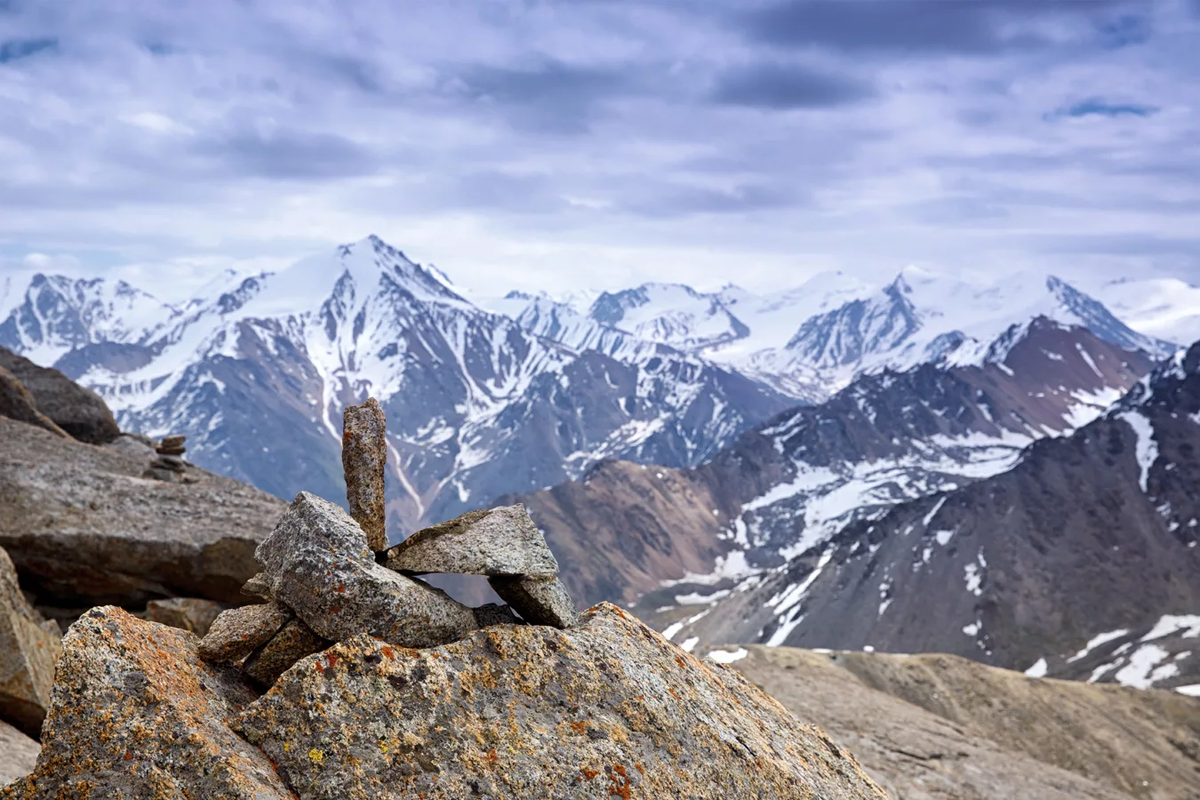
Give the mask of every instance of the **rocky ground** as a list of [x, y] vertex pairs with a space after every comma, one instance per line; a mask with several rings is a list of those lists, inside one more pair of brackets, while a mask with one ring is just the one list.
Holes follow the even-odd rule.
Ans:
[[[419, 572], [453, 566], [524, 587], [510, 594], [511, 609], [469, 609], [415, 578], [378, 563], [359, 524], [333, 504], [302, 492], [254, 555], [262, 570], [245, 587], [268, 602], [224, 611], [202, 641], [192, 633], [137, 618], [114, 606], [93, 608], [72, 625], [64, 641], [35, 771], [0, 791], [0, 798], [104, 797], [131, 791], [149, 797], [309, 798], [494, 797], [882, 798], [882, 793], [849, 752], [726, 667], [696, 659], [614, 605], [600, 604], [581, 616], [563, 609], [553, 556], [521, 508], [478, 513], [426, 532], [391, 556]], [[298, 638], [287, 631], [295, 622], [309, 635]]]
[[906, 800], [977, 800], [1025, 797], [1046, 800], [1140, 798], [1147, 800], [1193, 800], [1200, 797], [1200, 700], [1170, 692], [1034, 678], [944, 654], [907, 656], [853, 652], [826, 652], [752, 645], [742, 648], [719, 648], [716, 655], [806, 721], [820, 726], [855, 753], [866, 771], [894, 798]]
[[[399, 797], [713, 798], [975, 798], [1193, 798], [1200, 771], [1200, 698], [1028, 678], [946, 656], [894, 657], [751, 648], [696, 658], [618, 607], [603, 602], [580, 615], [559, 576], [560, 562], [521, 505], [474, 512], [419, 532], [388, 551], [377, 488], [384, 482], [380, 419], [346, 424], [362, 457], [346, 460], [361, 495], [352, 516], [328, 500], [303, 492], [289, 507], [249, 487], [200, 471], [186, 461], [182, 436], [156, 442], [122, 434], [99, 445], [82, 442], [59, 421], [67, 418], [8, 373], [0, 380], [0, 509], [0, 618], [0, 800], [73, 797], [376, 798]], [[425, 582], [422, 575], [477, 575], [505, 602], [470, 608]], [[63, 387], [55, 377], [42, 375], [38, 387]]]

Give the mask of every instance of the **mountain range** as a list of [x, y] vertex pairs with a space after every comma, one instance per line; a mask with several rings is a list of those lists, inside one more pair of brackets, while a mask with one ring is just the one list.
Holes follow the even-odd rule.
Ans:
[[[764, 298], [731, 285], [713, 293], [667, 283], [561, 298], [521, 292], [478, 303], [434, 267], [423, 266], [374, 236], [270, 274], [223, 274], [183, 303], [167, 304], [124, 282], [36, 274], [23, 289], [6, 282], [0, 305], [0, 345], [62, 372], [101, 395], [124, 430], [187, 434], [189, 460], [287, 499], [303, 488], [334, 499], [344, 496], [340, 458], [341, 409], [373, 395], [388, 415], [390, 538], [471, 509], [503, 502], [524, 502], [559, 556], [563, 580], [578, 599], [627, 601], [688, 649], [701, 641], [911, 651], [935, 649], [1037, 673], [1137, 683], [1189, 680], [1186, 641], [1198, 635], [1194, 522], [1180, 481], [1189, 470], [1193, 381], [1200, 355], [1172, 356], [1191, 323], [1191, 295], [1148, 281], [1104, 285], [1114, 309], [1055, 276], [1014, 274], [992, 284], [974, 284], [908, 267], [880, 286], [839, 273], [822, 274], [795, 290]], [[1144, 574], [1159, 576], [1136, 603], [1103, 603], [1109, 585], [1133, 593]], [[1177, 449], [1155, 444], [1158, 431], [1170, 431]]]

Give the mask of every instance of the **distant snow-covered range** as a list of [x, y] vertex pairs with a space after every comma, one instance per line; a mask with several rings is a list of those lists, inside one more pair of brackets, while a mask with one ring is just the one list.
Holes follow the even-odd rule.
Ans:
[[[768, 297], [757, 296], [732, 285], [712, 294], [673, 284], [652, 284], [596, 297], [588, 307], [539, 295], [514, 292], [490, 306], [524, 321], [543, 335], [567, 342], [580, 342], [581, 330], [591, 324], [590, 338], [599, 339], [598, 330], [619, 330], [639, 340], [661, 342], [747, 374], [797, 399], [818, 403], [849, 384], [857, 376], [886, 369], [905, 370], [927, 362], [953, 367], [1003, 362], [1004, 352], [996, 343], [1005, 336], [1011, 345], [1020, 339], [1011, 330], [1040, 317], [1066, 325], [1086, 327], [1102, 339], [1127, 350], [1142, 350], [1159, 359], [1192, 340], [1170, 340], [1134, 330], [1096, 300], [1056, 277], [1029, 273], [1006, 275], [991, 284], [970, 283], [910, 267], [884, 286], [871, 285], [844, 273], [822, 273], [796, 289]], [[1195, 298], [1200, 313], [1200, 292], [1195, 297], [1185, 296], [1171, 314], [1184, 315], [1183, 307]], [[1137, 312], [1139, 322], [1147, 322], [1146, 312]]]
[[[1036, 318], [1084, 328], [1110, 345], [1159, 357], [1172, 345], [1133, 331], [1096, 301], [1052, 276], [1007, 277], [996, 286], [979, 286], [909, 269], [881, 288], [838, 273], [821, 275], [795, 290], [764, 298], [730, 285], [716, 294], [664, 283], [560, 299], [515, 292], [491, 303], [474, 303], [440, 271], [417, 263], [375, 236], [274, 272], [249, 276], [223, 273], [186, 302], [168, 305], [124, 282], [37, 275], [22, 287], [7, 278], [0, 287], [0, 344], [60, 370], [101, 393], [126, 428], [189, 434], [189, 455], [200, 464], [288, 498], [302, 487], [340, 497], [340, 419], [343, 406], [375, 395], [388, 413], [392, 460], [388, 502], [398, 533], [514, 493], [574, 479], [602, 459], [620, 458], [675, 467], [695, 466], [713, 457], [744, 431], [797, 404], [826, 401], [858, 376], [931, 364], [946, 368], [991, 365], [1002, 370]], [[1119, 387], [1101, 383], [1063, 408], [1069, 428], [1085, 423]], [[1054, 419], [1034, 435], [1063, 429]]]

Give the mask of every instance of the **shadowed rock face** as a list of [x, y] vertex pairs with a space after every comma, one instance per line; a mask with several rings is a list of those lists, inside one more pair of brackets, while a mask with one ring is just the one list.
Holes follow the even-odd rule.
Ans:
[[586, 798], [624, 797], [753, 798], [884, 798], [849, 754], [816, 729], [801, 723], [730, 669], [704, 665], [614, 606], [603, 604], [588, 611], [580, 625], [567, 631], [531, 626], [496, 626], [450, 645], [427, 650], [398, 649], [361, 635], [298, 663], [267, 694], [240, 715], [235, 725], [276, 763], [280, 774], [301, 798], [396, 797], [459, 798], [472, 796]]
[[54, 704], [44, 726], [42, 750], [34, 773], [4, 790], [3, 798], [96, 798], [121, 797], [158, 798], [232, 798], [238, 800], [281, 800], [293, 797], [262, 753], [236, 735], [226, 723], [256, 697], [236, 668], [203, 664], [196, 653], [197, 638], [188, 632], [136, 619], [119, 608], [103, 607], [88, 611], [68, 632], [54, 690]]
[[94, 392], [76, 384], [57, 370], [40, 366], [0, 346], [0, 367], [11, 373], [28, 391], [34, 399], [38, 410], [75, 439], [92, 444], [103, 444], [114, 440], [122, 434], [110, 410], [101, 398]]
[[25, 386], [4, 368], [0, 366], [0, 416], [31, 424], [66, 438], [68, 434], [38, 409], [34, 398]]
[[7, 549], [22, 577], [22, 586], [50, 605], [83, 606], [109, 602], [134, 607], [150, 599], [180, 595], [234, 603], [245, 602], [239, 587], [257, 571], [252, 556], [257, 544], [268, 535], [284, 505], [276, 499], [249, 486], [189, 467], [186, 474], [195, 482], [172, 484], [143, 478], [146, 459], [108, 448], [91, 447], [14, 420], [0, 419], [0, 547]]
[[0, 715], [14, 723], [28, 735], [37, 737], [50, 702], [55, 660], [61, 651], [60, 641], [61, 633], [56, 623], [44, 620], [28, 603], [20, 591], [16, 572], [7, 554], [0, 549]]

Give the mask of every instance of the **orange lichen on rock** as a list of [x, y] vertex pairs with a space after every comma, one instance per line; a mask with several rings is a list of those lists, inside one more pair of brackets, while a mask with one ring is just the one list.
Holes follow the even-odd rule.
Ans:
[[197, 639], [192, 633], [135, 618], [117, 607], [94, 608], [77, 621], [64, 638], [52, 705], [43, 730], [43, 746], [35, 773], [4, 789], [4, 798], [117, 797], [135, 787], [138, 798], [215, 797], [267, 800], [293, 798], [263, 753], [249, 745], [225, 724], [256, 698], [244, 677], [232, 666], [207, 664], [198, 658]]
[[[819, 730], [801, 723], [730, 669], [689, 658], [678, 664], [678, 648], [615, 607], [603, 603], [584, 614], [578, 627], [562, 630], [536, 626], [497, 626], [474, 633], [456, 643], [414, 652], [414, 659], [387, 658], [382, 643], [367, 636], [354, 637], [309, 660], [327, 665], [323, 673], [301, 667], [285, 673], [268, 693], [243, 711], [233, 725], [277, 763], [280, 774], [302, 798], [465, 797], [659, 798], [808, 797], [880, 798], [884, 796], [849, 756], [831, 751]], [[325, 754], [319, 766], [303, 755], [313, 747]], [[396, 747], [380, 747], [380, 741], [396, 741]]]

